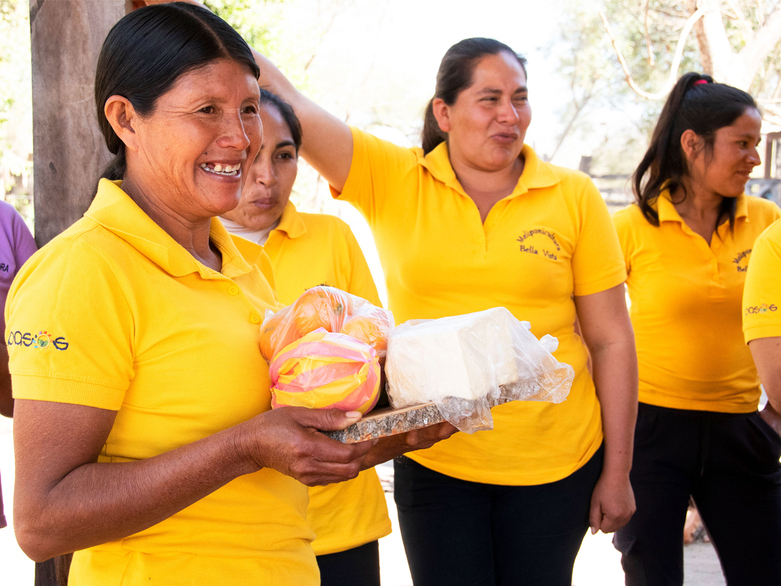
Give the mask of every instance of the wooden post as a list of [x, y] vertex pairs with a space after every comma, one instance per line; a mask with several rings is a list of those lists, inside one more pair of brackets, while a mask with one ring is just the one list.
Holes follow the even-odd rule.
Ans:
[[126, 12], [128, 2], [124, 0], [30, 0], [33, 111], [35, 232], [38, 245], [42, 246], [81, 217], [91, 202], [98, 177], [110, 158], [97, 125], [93, 87], [96, 63], [103, 42], [109, 30]]

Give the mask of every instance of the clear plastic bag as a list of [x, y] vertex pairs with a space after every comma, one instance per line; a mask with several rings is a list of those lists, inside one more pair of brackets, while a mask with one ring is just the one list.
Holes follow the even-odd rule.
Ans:
[[292, 304], [274, 313], [268, 311], [261, 327], [260, 345], [261, 353], [270, 363], [280, 351], [291, 343], [320, 328], [332, 333], [343, 333], [369, 345], [374, 349], [382, 364], [385, 360], [388, 336], [394, 325], [392, 313], [361, 298], [335, 288], [326, 286], [318, 286], [307, 290]]
[[552, 355], [558, 344], [555, 338], [547, 335], [538, 340], [530, 331], [528, 322], [520, 322], [506, 308], [501, 307], [475, 313], [432, 320], [415, 320], [404, 323], [391, 333], [386, 364], [387, 390], [391, 406], [398, 408], [430, 402], [434, 402], [444, 417], [461, 431], [470, 433], [493, 428], [491, 407], [513, 400], [561, 402], [567, 398], [574, 376], [574, 369], [569, 365], [558, 362]]
[[321, 327], [293, 342], [277, 353], [269, 368], [269, 374], [271, 379], [272, 407], [287, 406], [298, 406], [316, 409], [335, 408], [344, 411], [359, 411], [364, 414], [373, 408], [379, 397], [381, 368], [375, 350], [368, 345], [344, 334], [328, 332]]

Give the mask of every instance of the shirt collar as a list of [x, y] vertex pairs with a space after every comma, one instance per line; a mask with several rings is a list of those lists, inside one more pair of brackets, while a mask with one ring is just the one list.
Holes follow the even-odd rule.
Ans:
[[[665, 188], [660, 194], [653, 206], [657, 210], [659, 222], [671, 221], [683, 223], [682, 219], [670, 198], [670, 192]], [[746, 221], [748, 221], [747, 207], [748, 209], [747, 195], [744, 193], [736, 197], [736, 206], [735, 219], [743, 218]]]
[[[122, 181], [113, 182], [106, 179], [100, 179], [96, 196], [85, 215], [128, 243], [140, 253], [173, 276], [178, 277], [197, 272], [204, 278], [215, 278], [215, 272], [199, 262], [145, 213], [121, 188]], [[222, 275], [231, 278], [253, 270], [239, 252], [228, 233], [217, 218], [212, 218], [210, 228], [210, 238], [222, 255]]]
[[[525, 143], [522, 148], [521, 154], [525, 162], [523, 172], [514, 190], [508, 197], [514, 197], [525, 193], [531, 189], [543, 188], [552, 186], [559, 182], [559, 178], [548, 163], [540, 161], [533, 149]], [[449, 160], [449, 154], [446, 142], [442, 142], [424, 157], [421, 160], [421, 164], [437, 179], [458, 192], [467, 195], [460, 184]]]
[[277, 230], [285, 232], [289, 238], [297, 238], [306, 233], [306, 227], [302, 218], [292, 202], [288, 201], [284, 209], [278, 225], [275, 230]]

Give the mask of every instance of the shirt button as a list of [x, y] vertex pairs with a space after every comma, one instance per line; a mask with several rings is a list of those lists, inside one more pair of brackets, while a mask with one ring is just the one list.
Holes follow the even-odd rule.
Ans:
[[258, 315], [254, 314], [253, 313], [250, 317], [250, 319], [251, 323], [255, 324], [259, 324], [261, 321], [260, 317]]
[[230, 295], [234, 295], [232, 296], [238, 295], [239, 291], [238, 287], [234, 285], [232, 285], [228, 287], [228, 291]]

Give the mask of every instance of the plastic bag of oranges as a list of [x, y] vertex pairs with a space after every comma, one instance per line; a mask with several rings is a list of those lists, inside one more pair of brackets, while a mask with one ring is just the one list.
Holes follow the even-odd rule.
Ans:
[[273, 314], [268, 314], [261, 327], [260, 346], [262, 355], [270, 362], [285, 347], [320, 328], [332, 333], [343, 333], [369, 345], [374, 349], [382, 364], [386, 355], [388, 335], [395, 325], [391, 311], [375, 306], [363, 299], [332, 287], [324, 286], [316, 286], [306, 291], [292, 304]]
[[272, 407], [287, 406], [298, 406], [317, 409], [336, 408], [345, 411], [358, 411], [364, 414], [374, 407], [379, 396], [381, 370], [376, 352], [368, 345], [344, 334], [327, 332], [324, 328], [319, 328], [283, 348], [271, 362], [269, 371], [272, 382]]

